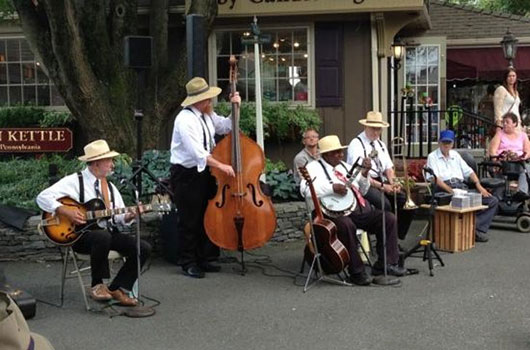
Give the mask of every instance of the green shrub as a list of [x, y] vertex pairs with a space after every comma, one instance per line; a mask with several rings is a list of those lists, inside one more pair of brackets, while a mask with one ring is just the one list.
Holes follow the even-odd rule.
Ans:
[[46, 127], [60, 127], [69, 124], [73, 119], [72, 115], [68, 112], [48, 111], [44, 108], [31, 106], [16, 106], [14, 107], [4, 107], [0, 108], [0, 127], [31, 127], [35, 126]]
[[59, 177], [82, 169], [83, 165], [79, 160], [69, 160], [57, 155], [52, 155], [37, 159], [16, 159], [0, 162], [0, 177], [2, 180], [0, 183], [0, 202], [3, 204], [32, 209], [38, 209], [35, 199], [39, 192], [48, 187], [48, 170], [49, 164], [57, 164], [58, 167]]
[[299, 196], [298, 187], [291, 172], [287, 171], [272, 170], [266, 174], [266, 179], [267, 183], [271, 188], [272, 195], [273, 200], [298, 200]]
[[[262, 110], [264, 130], [264, 138], [268, 140], [287, 141], [294, 141], [299, 140], [301, 132], [310, 127], [318, 130], [322, 122], [316, 110], [307, 108], [299, 105], [294, 108], [286, 103], [272, 103], [264, 101]], [[255, 118], [256, 112], [254, 103], [243, 103], [240, 109], [240, 128], [243, 133], [255, 138], [255, 128], [256, 123]], [[223, 102], [217, 105], [215, 109], [217, 113], [224, 116], [228, 116], [231, 112], [231, 104]]]
[[21, 127], [36, 126], [44, 117], [45, 110], [43, 108], [28, 106], [17, 106], [13, 107], [4, 107], [0, 108], [0, 127]]
[[43, 118], [39, 122], [40, 127], [46, 128], [59, 127], [67, 125], [71, 123], [74, 119], [71, 113], [67, 112], [48, 111], [44, 113]]

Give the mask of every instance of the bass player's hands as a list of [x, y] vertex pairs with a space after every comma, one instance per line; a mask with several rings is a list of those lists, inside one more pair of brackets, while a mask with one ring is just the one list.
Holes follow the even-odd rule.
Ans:
[[66, 217], [72, 222], [76, 225], [84, 224], [86, 223], [85, 216], [78, 208], [74, 207], [68, 207], [63, 205], [63, 206], [58, 207], [56, 210], [56, 215], [61, 215]]

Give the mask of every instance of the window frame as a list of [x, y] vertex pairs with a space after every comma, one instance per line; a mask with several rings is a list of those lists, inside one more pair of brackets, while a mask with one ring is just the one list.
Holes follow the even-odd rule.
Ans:
[[[309, 108], [315, 108], [315, 80], [314, 57], [314, 23], [294, 23], [288, 26], [277, 24], [260, 25], [261, 32], [288, 30], [288, 31], [304, 29], [307, 34], [307, 82], [308, 98], [306, 102], [298, 102], [293, 100], [287, 101], [269, 101], [269, 103], [286, 103], [291, 107], [301, 106]], [[212, 86], [218, 86], [217, 57], [217, 32], [249, 31], [249, 26], [218, 26], [213, 30], [208, 39], [208, 80]], [[213, 100], [217, 104], [217, 97]], [[260, 46], [260, 55], [263, 49]], [[255, 103], [255, 101], [247, 101], [250, 103]], [[262, 81], [262, 92], [263, 90], [263, 79]], [[264, 66], [260, 65], [261, 70]], [[262, 96], [262, 101], [265, 99]]]
[[[441, 100], [442, 96], [442, 87], [441, 85], [443, 72], [444, 68], [441, 66], [446, 63], [443, 59], [443, 55], [444, 45], [440, 43], [430, 43], [420, 43], [420, 45], [413, 47], [406, 47], [402, 75], [401, 77], [403, 80], [405, 87], [409, 82], [407, 79], [407, 72], [409, 64], [407, 57], [407, 51], [413, 49], [417, 53], [419, 48], [425, 48], [436, 47], [438, 51], [437, 64], [437, 69], [438, 71], [436, 84], [429, 83], [430, 80], [427, 72], [426, 81], [427, 82], [418, 84], [417, 81], [410, 85], [414, 90], [414, 96], [413, 109], [417, 111], [422, 104], [419, 102], [418, 95], [418, 87], [425, 88], [428, 92], [430, 87], [437, 87], [436, 105], [435, 103], [436, 108], [433, 109], [434, 113], [432, 114], [433, 122], [436, 126], [436, 131], [433, 136], [432, 140], [436, 141], [440, 132], [442, 119], [440, 113], [442, 107], [445, 103]], [[415, 113], [415, 120], [412, 126], [412, 144], [419, 145], [420, 141], [423, 143], [427, 142], [427, 134], [424, 135], [425, 140], [419, 140], [419, 126], [418, 113]], [[419, 65], [415, 62], [414, 71], [416, 78], [419, 76], [418, 66], [425, 67], [428, 73], [429, 67], [434, 67], [428, 63]], [[405, 126], [405, 130], [408, 130], [408, 124], [406, 121]], [[424, 124], [425, 129], [428, 124]]]
[[[5, 49], [5, 54], [6, 56], [4, 61], [0, 61], [0, 65], [4, 65], [6, 67], [5, 71], [6, 83], [0, 83], [0, 87], [6, 88], [6, 100], [5, 104], [0, 103], [1, 106], [8, 107], [19, 105], [28, 105], [46, 108], [57, 108], [61, 109], [66, 107], [64, 100], [57, 91], [55, 86], [45, 72], [40, 62], [36, 58], [32, 51], [33, 60], [23, 59], [22, 50], [22, 42], [24, 41], [29, 49], [29, 44], [25, 36], [20, 34], [12, 35], [4, 35], [6, 34], [0, 36], [0, 41], [6, 42]], [[8, 54], [9, 56], [7, 41], [10, 40], [16, 40], [18, 48], [18, 61], [8, 61]], [[10, 83], [10, 73], [8, 69], [9, 64], [18, 64], [20, 69], [20, 82], [16, 83]], [[32, 83], [26, 83], [24, 80], [24, 69], [26, 64], [31, 64], [33, 69], [34, 75]], [[11, 102], [10, 93], [10, 87], [20, 87], [20, 94], [21, 102], [15, 103]], [[39, 88], [44, 88], [45, 86], [48, 90], [47, 96], [48, 104], [39, 104]], [[30, 87], [34, 88], [35, 95], [34, 100], [30, 102], [25, 99], [25, 87]], [[56, 93], [60, 98], [62, 105], [53, 104], [54, 99], [53, 93]], [[38, 74], [42, 74], [46, 77], [47, 83], [45, 84], [39, 83]]]

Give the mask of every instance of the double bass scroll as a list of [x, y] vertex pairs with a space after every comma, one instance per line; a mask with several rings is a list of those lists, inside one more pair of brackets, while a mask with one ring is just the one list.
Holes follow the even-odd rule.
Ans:
[[[214, 198], [209, 201], [204, 218], [204, 226], [207, 234], [211, 241], [218, 246], [225, 249], [242, 251], [257, 248], [265, 244], [272, 236], [276, 227], [276, 215], [270, 198], [264, 195], [260, 187], [259, 179], [264, 170], [265, 164], [265, 159], [263, 151], [256, 142], [240, 132], [239, 127], [239, 107], [238, 103], [232, 103], [232, 131], [218, 143], [212, 153], [213, 158], [225, 164], [230, 164], [235, 172], [235, 177], [229, 176], [216, 168], [211, 168], [212, 175], [216, 178], [218, 189]], [[234, 56], [230, 56], [230, 84], [232, 96], [236, 93], [237, 73], [237, 62]]]

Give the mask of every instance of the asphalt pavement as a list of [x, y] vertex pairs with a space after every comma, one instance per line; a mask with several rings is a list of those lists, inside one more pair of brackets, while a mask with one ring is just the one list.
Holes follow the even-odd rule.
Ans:
[[[399, 287], [347, 287], [321, 282], [303, 294], [304, 276], [296, 277], [302, 258], [303, 242], [272, 243], [245, 255], [248, 271], [243, 277], [237, 270], [238, 264], [231, 262], [223, 263], [221, 273], [207, 274], [206, 278], [199, 280], [183, 276], [179, 268], [157, 257], [141, 278], [140, 289], [143, 295], [160, 302], [153, 317], [138, 319], [111, 315], [124, 309], [106, 309], [100, 312], [86, 312], [76, 279], [68, 280], [65, 304], [61, 309], [38, 302], [36, 317], [28, 321], [31, 330], [45, 335], [58, 350], [195, 349], [206, 350], [229, 349], [233, 350], [328, 349], [530, 349], [530, 258], [530, 235], [507, 230], [491, 230], [489, 243], [479, 243], [471, 250], [459, 253], [441, 253], [446, 266], [436, 263], [433, 277], [429, 276], [427, 263], [417, 258], [407, 260], [407, 267], [419, 268], [419, 274], [402, 278]], [[10, 284], [26, 290], [38, 298], [50, 302], [58, 302], [60, 262], [2, 262]], [[415, 223], [404, 246], [414, 245], [421, 223]], [[227, 261], [238, 254], [228, 253], [223, 255]], [[104, 305], [91, 302], [98, 309]], [[153, 301], [144, 299], [149, 306]]]

